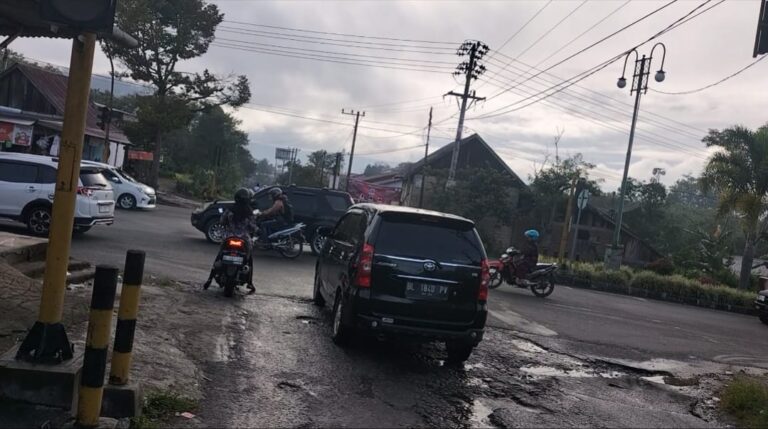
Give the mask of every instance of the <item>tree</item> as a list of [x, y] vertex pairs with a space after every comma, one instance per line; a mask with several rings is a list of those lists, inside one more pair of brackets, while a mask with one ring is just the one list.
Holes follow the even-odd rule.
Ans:
[[740, 125], [720, 131], [711, 129], [703, 141], [709, 147], [716, 147], [721, 149], [709, 158], [702, 177], [702, 183], [706, 190], [714, 190], [718, 193], [719, 199], [717, 210], [720, 217], [732, 212], [738, 213], [745, 236], [745, 243], [739, 282], [740, 288], [749, 288], [751, 279], [751, 271], [756, 243], [760, 240], [768, 209], [768, 124], [753, 131]]
[[138, 39], [139, 47], [133, 48], [107, 42], [102, 44], [102, 48], [109, 57], [118, 59], [129, 71], [129, 75], [135, 80], [151, 83], [155, 88], [153, 97], [143, 97], [139, 103], [138, 120], [145, 138], [149, 135], [154, 153], [151, 175], [151, 183], [157, 186], [162, 150], [162, 140], [165, 134], [172, 130], [181, 128], [194, 117], [192, 113], [223, 105], [237, 107], [250, 100], [250, 91], [246, 76], [224, 79], [213, 75], [207, 69], [200, 73], [184, 73], [176, 70], [178, 63], [204, 55], [214, 38], [216, 28], [223, 18], [216, 5], [208, 4], [202, 0], [125, 0], [118, 3], [116, 25]]
[[714, 209], [717, 204], [717, 199], [714, 193], [710, 191], [705, 193], [702, 187], [700, 179], [688, 174], [679, 179], [669, 188], [667, 200], [670, 204], [679, 204], [693, 208], [704, 209]]
[[383, 174], [392, 169], [390, 165], [386, 163], [378, 162], [374, 164], [369, 164], [366, 166], [363, 174], [367, 177], [375, 176]]
[[575, 179], [586, 178], [586, 189], [593, 195], [602, 195], [598, 180], [589, 179], [589, 172], [595, 165], [585, 161], [580, 153], [563, 160], [557, 159], [555, 163], [547, 167], [546, 164], [536, 171], [532, 177], [530, 186], [537, 202], [536, 209], [543, 228], [550, 228], [554, 221], [558, 208], [564, 207], [567, 195]]

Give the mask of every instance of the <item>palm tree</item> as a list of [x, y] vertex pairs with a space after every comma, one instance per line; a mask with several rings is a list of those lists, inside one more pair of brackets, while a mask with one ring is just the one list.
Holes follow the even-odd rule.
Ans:
[[709, 147], [716, 147], [721, 149], [709, 158], [702, 177], [702, 184], [706, 190], [716, 190], [719, 195], [718, 212], [720, 216], [735, 212], [740, 218], [746, 239], [740, 275], [739, 287], [746, 289], [750, 287], [750, 278], [755, 245], [761, 238], [761, 223], [765, 224], [768, 213], [768, 124], [753, 131], [740, 125], [720, 131], [711, 129], [703, 141]]

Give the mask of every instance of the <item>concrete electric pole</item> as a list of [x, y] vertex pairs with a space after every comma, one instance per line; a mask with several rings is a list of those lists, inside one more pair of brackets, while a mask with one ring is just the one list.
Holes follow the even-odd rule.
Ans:
[[429, 147], [430, 136], [432, 123], [433, 113], [433, 108], [430, 106], [429, 119], [425, 147], [424, 164], [422, 168], [422, 174], [420, 194], [419, 203], [419, 208], [423, 208], [423, 202], [425, 186], [426, 176], [427, 162]]
[[358, 127], [360, 117], [365, 116], [365, 112], [356, 111], [352, 110], [347, 112], [342, 108], [342, 114], [355, 116], [355, 121], [353, 135], [352, 145], [349, 160], [348, 168], [346, 185], [345, 189], [348, 193], [351, 179], [351, 173], [354, 153], [355, 149], [356, 139]]
[[655, 81], [660, 82], [665, 80], [664, 63], [667, 49], [663, 43], [657, 43], [652, 49], [649, 58], [644, 55], [640, 58], [637, 50], [633, 49], [626, 57], [622, 76], [618, 79], [617, 86], [622, 89], [626, 86], [626, 66], [630, 55], [634, 52], [636, 56], [635, 67], [633, 75], [633, 81], [630, 93], [635, 95], [635, 100], [628, 145], [621, 185], [612, 244], [605, 254], [605, 268], [610, 269], [619, 269], [621, 264], [623, 249], [620, 241], [622, 226], [625, 194], [635, 132], [638, 117], [641, 94], [647, 91], [653, 53], [658, 45], [663, 49], [661, 68], [655, 73]]
[[452, 186], [454, 182], [457, 167], [466, 109], [469, 101], [485, 100], [475, 96], [475, 91], [470, 92], [471, 80], [476, 79], [486, 71], [485, 65], [480, 64], [480, 60], [487, 54], [489, 50], [488, 46], [478, 41], [465, 41], [457, 51], [457, 55], [462, 57], [468, 55], [469, 59], [458, 65], [454, 75], [465, 75], [464, 91], [461, 95], [452, 91], [446, 94], [461, 98], [460, 113], [455, 144], [452, 155], [447, 184], [447, 186]]

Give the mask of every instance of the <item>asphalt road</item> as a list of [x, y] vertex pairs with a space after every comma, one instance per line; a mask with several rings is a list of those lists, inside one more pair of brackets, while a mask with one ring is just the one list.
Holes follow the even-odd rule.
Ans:
[[[138, 337], [136, 371], [161, 386], [170, 385], [186, 394], [197, 391], [201, 400], [196, 419], [174, 422], [180, 427], [318, 426], [385, 427], [572, 426], [633, 427], [702, 427], [713, 421], [706, 382], [716, 382], [731, 364], [768, 368], [768, 328], [753, 317], [560, 286], [547, 300], [534, 297], [529, 291], [505, 286], [491, 291], [489, 329], [467, 364], [457, 368], [445, 364], [441, 344], [413, 345], [406, 342], [360, 338], [349, 348], [336, 347], [330, 340], [330, 313], [310, 304], [314, 259], [308, 251], [297, 260], [287, 260], [274, 253], [257, 253], [254, 263], [257, 294], [223, 298], [217, 290], [200, 289], [218, 249], [189, 224], [189, 210], [162, 206], [154, 211], [118, 211], [113, 227], [97, 227], [73, 240], [72, 256], [98, 264], [122, 265], [126, 249], [140, 249], [147, 252], [146, 274], [161, 286], [146, 289]], [[695, 368], [705, 381], [691, 387], [665, 386], [647, 376], [681, 375], [677, 365]], [[172, 288], [162, 286], [163, 278], [183, 282]], [[4, 223], [0, 228], [12, 231], [22, 230]]]
[[[533, 335], [543, 342], [557, 341], [572, 348], [574, 352], [639, 361], [661, 358], [681, 360], [702, 360], [768, 368], [768, 328], [753, 317], [651, 300], [567, 287], [558, 287], [550, 297], [539, 300], [527, 290], [503, 286], [491, 292], [489, 325]], [[126, 250], [139, 249], [147, 252], [146, 273], [160, 280], [171, 279], [192, 284], [202, 284], [218, 249], [206, 241], [202, 234], [190, 225], [190, 209], [160, 206], [154, 211], [117, 211], [115, 224], [111, 226], [97, 226], [87, 233], [73, 238], [72, 256], [95, 263], [123, 265]], [[308, 251], [296, 260], [286, 260], [274, 252], [256, 253], [255, 258], [255, 282], [260, 294], [288, 297], [310, 298], [314, 259]], [[4, 223], [2, 229], [24, 231]]]

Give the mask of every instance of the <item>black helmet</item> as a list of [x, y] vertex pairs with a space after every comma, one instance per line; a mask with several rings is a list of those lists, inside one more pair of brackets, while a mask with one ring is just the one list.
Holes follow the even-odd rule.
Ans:
[[272, 198], [273, 199], [278, 199], [283, 193], [281, 189], [276, 187], [269, 190], [269, 194]]
[[234, 199], [236, 203], [249, 203], [252, 198], [252, 193], [249, 189], [245, 188], [239, 188], [241, 189], [237, 190], [234, 196]]

